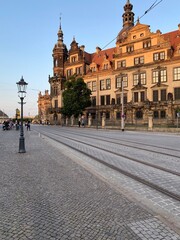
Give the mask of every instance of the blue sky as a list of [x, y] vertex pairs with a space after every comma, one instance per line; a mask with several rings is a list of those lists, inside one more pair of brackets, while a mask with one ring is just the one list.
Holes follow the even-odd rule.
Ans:
[[[23, 75], [25, 81], [28, 82], [27, 94], [24, 107], [24, 115], [28, 116], [37, 114], [37, 106], [38, 92], [49, 88], [48, 75], [53, 75], [52, 66], [52, 50], [57, 40], [57, 34], [59, 27], [60, 19], [60, 14], [62, 14], [62, 28], [64, 35], [64, 42], [69, 50], [69, 48], [74, 36], [79, 45], [85, 45], [85, 51], [90, 53], [94, 52], [97, 46], [103, 48], [116, 37], [122, 26], [122, 18], [123, 10], [126, 0], [92, 0], [90, 1], [80, 0], [0, 0], [0, 28], [1, 32], [0, 39], [0, 110], [2, 110], [11, 117], [14, 117], [16, 108], [20, 108], [16, 84]], [[177, 29], [180, 19], [179, 13], [180, 5], [180, 0], [162, 0], [157, 6], [140, 19], [141, 23], [150, 25], [151, 31], [154, 32], [159, 28], [163, 34]], [[135, 20], [143, 15], [148, 8], [156, 1], [154, 0], [131, 0], [133, 7], [133, 11], [135, 14]], [[115, 47], [115, 41], [114, 41], [105, 48]]]

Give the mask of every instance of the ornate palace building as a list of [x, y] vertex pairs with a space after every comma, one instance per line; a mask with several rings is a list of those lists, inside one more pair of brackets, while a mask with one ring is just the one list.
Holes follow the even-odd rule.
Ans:
[[149, 25], [134, 21], [133, 5], [127, 0], [122, 17], [122, 28], [118, 34], [115, 47], [101, 50], [98, 46], [95, 52], [91, 54], [86, 52], [84, 46], [79, 46], [74, 37], [69, 49], [69, 51], [63, 41], [63, 32], [60, 25], [58, 33], [58, 40], [53, 49], [53, 76], [49, 76], [51, 106], [48, 110], [47, 118], [51, 123], [55, 122], [61, 124], [62, 119], [61, 110], [63, 103], [62, 95], [64, 83], [68, 77], [74, 74], [81, 76], [92, 91], [91, 100], [92, 98], [92, 106], [85, 110], [86, 117], [90, 114], [95, 119], [98, 113], [99, 118], [104, 112], [107, 120], [120, 121], [121, 118], [122, 100], [123, 102], [126, 125], [135, 123], [146, 124], [150, 113], [153, 117], [153, 122], [159, 124], [172, 125], [176, 123], [177, 113], [180, 108], [180, 24], [176, 30], [168, 33], [162, 34], [160, 30], [152, 33]]

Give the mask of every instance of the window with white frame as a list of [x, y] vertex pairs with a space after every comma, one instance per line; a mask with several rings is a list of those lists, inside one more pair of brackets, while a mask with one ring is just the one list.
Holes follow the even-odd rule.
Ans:
[[128, 85], [128, 78], [127, 74], [125, 74], [123, 75], [117, 76], [116, 79], [116, 88], [121, 88], [122, 86], [122, 80], [123, 82], [123, 87], [127, 87]]
[[128, 46], [127, 46], [126, 50], [128, 51], [126, 52], [130, 52], [129, 53], [134, 51], [134, 46], [132, 45]]
[[165, 69], [157, 69], [153, 71], [153, 74], [152, 79], [153, 77], [152, 82], [152, 83], [165, 82], [167, 82], [167, 70]]
[[93, 81], [92, 84], [92, 91], [96, 91], [96, 81]]
[[151, 41], [150, 40], [148, 41], [143, 42], [143, 47], [144, 49], [152, 47], [151, 46]]
[[155, 61], [164, 60], [165, 58], [165, 52], [156, 52], [158, 53], [154, 53], [153, 56], [153, 60]]
[[104, 80], [100, 80], [100, 90], [105, 90], [105, 81]]
[[176, 81], [180, 80], [180, 67], [177, 67], [173, 69], [174, 81]]
[[135, 86], [140, 83], [140, 84], [145, 85], [146, 83], [146, 73], [144, 72], [145, 73], [141, 73], [133, 74], [133, 85]]
[[134, 65], [144, 64], [144, 56], [140, 56], [142, 57], [138, 57], [134, 58]]
[[73, 74], [73, 69], [68, 69], [67, 72], [67, 77], [74, 75]]
[[107, 79], [106, 80], [106, 89], [109, 89], [107, 90], [111, 89], [111, 79], [109, 78]]
[[82, 74], [82, 66], [76, 68], [76, 73], [77, 75]]
[[127, 67], [126, 66], [126, 60], [121, 60], [123, 61], [117, 61], [117, 68]]

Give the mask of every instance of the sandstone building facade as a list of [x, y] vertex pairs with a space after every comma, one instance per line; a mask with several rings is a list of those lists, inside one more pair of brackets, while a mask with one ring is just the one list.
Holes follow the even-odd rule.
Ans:
[[[63, 41], [63, 32], [60, 24], [58, 35], [58, 40], [53, 49], [53, 76], [49, 76], [51, 107], [47, 109], [47, 113], [46, 117], [51, 123], [55, 123], [61, 124], [63, 117], [61, 114], [61, 108], [63, 105], [62, 95], [64, 83], [68, 77], [74, 74], [82, 76], [88, 87], [92, 92], [91, 98], [92, 100], [92, 106], [86, 109], [85, 114], [87, 118], [90, 113], [94, 120], [98, 116], [99, 119], [104, 113], [108, 121], [120, 122], [124, 116], [126, 124], [146, 124], [148, 120], [148, 116], [152, 114], [154, 124], [168, 125], [172, 125], [176, 123], [177, 113], [180, 108], [180, 26], [179, 24], [177, 30], [163, 34], [158, 30], [152, 33], [149, 25], [143, 24], [138, 20], [134, 22], [133, 4], [128, 0], [124, 6], [124, 11], [122, 17], [123, 22], [121, 31], [118, 33], [115, 46], [112, 48], [101, 50], [98, 46], [95, 52], [91, 54], [86, 52], [84, 46], [79, 46], [74, 37], [69, 49], [69, 51]], [[124, 112], [122, 117], [122, 101]]]

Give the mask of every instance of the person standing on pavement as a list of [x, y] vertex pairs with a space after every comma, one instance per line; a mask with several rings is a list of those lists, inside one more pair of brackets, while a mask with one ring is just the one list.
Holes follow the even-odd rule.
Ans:
[[30, 130], [30, 121], [28, 119], [27, 126], [26, 124], [27, 130], [31, 131]]
[[81, 125], [81, 117], [79, 117], [78, 124], [79, 128]]

